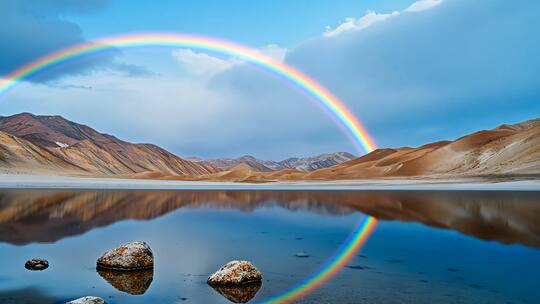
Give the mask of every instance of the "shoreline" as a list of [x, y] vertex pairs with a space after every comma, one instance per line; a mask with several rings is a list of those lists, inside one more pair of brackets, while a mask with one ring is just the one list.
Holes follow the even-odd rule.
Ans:
[[0, 189], [93, 189], [116, 190], [495, 190], [518, 191], [540, 191], [540, 179], [521, 179], [515, 180], [474, 178], [438, 179], [419, 178], [411, 179], [387, 179], [353, 180], [311, 181], [280, 181], [264, 183], [205, 181], [166, 180], [146, 179], [104, 178], [42, 175], [8, 174], [0, 174]]

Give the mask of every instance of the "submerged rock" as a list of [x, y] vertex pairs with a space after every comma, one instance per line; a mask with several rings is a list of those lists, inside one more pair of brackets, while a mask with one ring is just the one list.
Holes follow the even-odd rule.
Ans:
[[251, 263], [247, 261], [243, 261], [233, 260], [223, 266], [217, 271], [210, 276], [207, 281], [208, 284], [216, 286], [223, 285], [241, 285], [253, 283], [261, 282], [262, 278], [261, 274], [255, 266]]
[[355, 265], [347, 265], [344, 267], [351, 269], [360, 270], [364, 270], [371, 269], [371, 268], [367, 266]]
[[308, 253], [304, 252], [299, 252], [295, 254], [296, 257], [303, 258], [307, 258], [311, 256]]
[[29, 270], [35, 271], [39, 271], [47, 269], [49, 266], [49, 264], [47, 260], [43, 259], [30, 259], [32, 260], [28, 260], [25, 264], [25, 268]]
[[102, 299], [98, 297], [88, 296], [87, 296], [68, 302], [65, 303], [68, 304], [106, 304], [106, 302]]
[[236, 303], [246, 303], [253, 299], [263, 284], [260, 282], [251, 283], [242, 285], [228, 285], [213, 286], [211, 287], [231, 302]]
[[153, 280], [153, 269], [140, 270], [132, 271], [123, 271], [103, 269], [97, 269], [98, 274], [103, 278], [116, 289], [123, 292], [134, 295], [140, 295], [144, 294], [151, 284]]
[[104, 253], [97, 261], [97, 268], [117, 270], [139, 270], [152, 268], [154, 264], [154, 260], [152, 251], [148, 245], [144, 242], [137, 241], [125, 244]]

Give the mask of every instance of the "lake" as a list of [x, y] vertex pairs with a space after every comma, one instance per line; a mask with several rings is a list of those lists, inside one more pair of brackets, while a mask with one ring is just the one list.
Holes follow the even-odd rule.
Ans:
[[[0, 303], [60, 303], [86, 295], [100, 296], [110, 303], [225, 303], [250, 301], [257, 303], [280, 298], [287, 292], [298, 292], [306, 277], [314, 279], [295, 301], [299, 303], [540, 303], [540, 191], [463, 191], [351, 190], [345, 191], [285, 190], [25, 190], [0, 190]], [[95, 261], [102, 253], [123, 243], [138, 240], [147, 242], [154, 252], [155, 266], [153, 270], [125, 273], [96, 270]], [[227, 262], [236, 259], [250, 260], [263, 274], [262, 286], [214, 289], [206, 284], [207, 277]], [[359, 225], [372, 217], [378, 219], [375, 228], [358, 251], [344, 246], [357, 234], [352, 234]], [[26, 260], [37, 257], [47, 259], [51, 266], [45, 271], [28, 271], [24, 266]], [[328, 259], [346, 248], [348, 257], [340, 267], [324, 268], [335, 261]], [[326, 271], [327, 277], [317, 281], [315, 274]]]

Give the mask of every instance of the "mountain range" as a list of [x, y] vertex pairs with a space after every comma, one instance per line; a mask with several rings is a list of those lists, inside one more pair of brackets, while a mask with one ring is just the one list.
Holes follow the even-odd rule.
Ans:
[[260, 160], [248, 155], [234, 159], [218, 159], [206, 160], [195, 158], [183, 159], [158, 146], [151, 144], [133, 144], [110, 135], [101, 133], [88, 126], [70, 121], [60, 116], [42, 116], [25, 113], [8, 116], [0, 116], [0, 170], [9, 173], [62, 173], [79, 175], [116, 176], [147, 178], [189, 178], [195, 176], [201, 176], [228, 170], [237, 167], [247, 166], [253, 171], [267, 172], [291, 168], [302, 171], [309, 171], [334, 165], [355, 158], [352, 154], [341, 152], [305, 158], [292, 158], [279, 162]]
[[300, 180], [343, 180], [381, 178], [412, 178], [501, 177], [519, 177], [540, 176], [540, 118], [511, 125], [502, 125], [494, 129], [475, 132], [452, 141], [440, 141], [414, 148], [410, 147], [379, 149], [360, 157], [344, 152], [338, 152], [303, 158], [290, 158], [281, 161], [263, 160], [247, 155], [237, 158], [204, 159], [196, 158], [184, 159], [156, 145], [131, 143], [110, 135], [101, 133], [88, 126], [70, 121], [60, 116], [41, 116], [28, 113], [23, 113], [10, 116], [0, 116], [0, 173], [34, 173], [85, 176], [111, 176], [135, 178], [260, 182]]
[[378, 149], [363, 156], [328, 167], [308, 172], [292, 169], [286, 169], [270, 172], [256, 172], [245, 166], [236, 167], [229, 170], [205, 175], [200, 179], [246, 181], [259, 182], [280, 180], [284, 181], [305, 180], [344, 180], [386, 178], [433, 178], [502, 177], [523, 178], [532, 176], [536, 177], [540, 176], [540, 118], [511, 125], [502, 125], [494, 129], [475, 132], [452, 141], [440, 141], [414, 148], [410, 147]]
[[336, 152], [334, 153], [326, 153], [311, 157], [306, 157], [302, 158], [298, 157], [292, 157], [281, 161], [263, 160], [258, 159], [250, 155], [245, 155], [238, 158], [222, 158], [214, 159], [188, 158], [191, 161], [210, 164], [222, 170], [223, 171], [230, 170], [240, 165], [246, 165], [252, 170], [262, 172], [269, 172], [287, 169], [292, 169], [307, 172], [336, 165], [355, 158], [357, 157], [347, 152]]

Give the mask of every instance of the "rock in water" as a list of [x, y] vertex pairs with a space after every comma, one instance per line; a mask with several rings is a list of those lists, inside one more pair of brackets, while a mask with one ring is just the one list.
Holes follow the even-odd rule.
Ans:
[[308, 253], [304, 252], [299, 252], [295, 254], [296, 257], [303, 258], [307, 258], [311, 256]]
[[39, 271], [47, 269], [49, 266], [49, 264], [47, 260], [43, 259], [30, 259], [32, 260], [28, 260], [25, 264], [25, 267], [26, 269], [34, 271], [39, 270]]
[[207, 283], [214, 286], [221, 285], [241, 285], [259, 282], [263, 279], [261, 274], [255, 266], [251, 263], [247, 261], [243, 261], [233, 260], [223, 266], [217, 271], [208, 278]]
[[106, 304], [106, 302], [102, 299], [98, 297], [87, 296], [68, 302], [65, 303], [68, 304]]
[[105, 253], [97, 260], [97, 267], [100, 268], [116, 270], [136, 270], [153, 268], [154, 263], [153, 254], [149, 246], [144, 242], [132, 242], [130, 243], [124, 244]]

